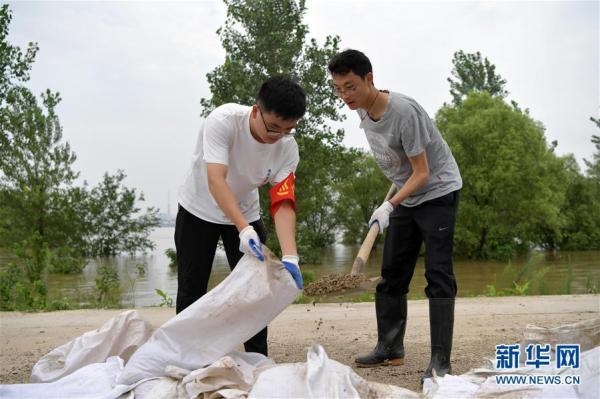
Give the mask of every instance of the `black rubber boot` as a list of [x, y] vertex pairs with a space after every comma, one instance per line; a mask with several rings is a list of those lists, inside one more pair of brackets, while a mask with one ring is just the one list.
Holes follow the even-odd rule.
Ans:
[[433, 377], [433, 369], [437, 376], [441, 377], [452, 373], [450, 361], [452, 345], [454, 317], [455, 298], [429, 298], [429, 305], [430, 330], [431, 340], [431, 361], [421, 380], [422, 384], [424, 379]]
[[404, 352], [403, 341], [406, 327], [407, 309], [407, 300], [406, 295], [396, 297], [381, 293], [376, 293], [375, 301], [378, 333], [378, 341], [374, 349], [368, 355], [357, 357], [355, 361], [357, 367], [398, 366], [404, 364]]

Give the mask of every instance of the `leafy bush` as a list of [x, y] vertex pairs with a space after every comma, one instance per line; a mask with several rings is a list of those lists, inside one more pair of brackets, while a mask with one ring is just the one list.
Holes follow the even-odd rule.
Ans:
[[109, 265], [101, 265], [98, 269], [98, 277], [95, 278], [96, 287], [98, 294], [97, 300], [99, 304], [109, 307], [119, 307], [119, 298], [121, 292], [118, 273], [116, 269]]
[[81, 256], [79, 252], [69, 247], [61, 247], [52, 251], [51, 259], [49, 263], [49, 273], [72, 274], [80, 273], [87, 264], [87, 260]]
[[165, 254], [169, 259], [170, 260], [169, 267], [172, 268], [176, 268], [177, 266], [177, 255], [176, 250], [172, 248], [167, 248], [169, 249], [165, 250]]

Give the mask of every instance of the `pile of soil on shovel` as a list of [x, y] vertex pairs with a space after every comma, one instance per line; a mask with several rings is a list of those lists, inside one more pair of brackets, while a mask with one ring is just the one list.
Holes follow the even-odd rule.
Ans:
[[317, 296], [326, 295], [335, 292], [357, 288], [360, 284], [368, 279], [365, 274], [358, 274], [354, 275], [348, 274], [329, 274], [316, 281], [313, 282], [304, 287], [304, 295]]

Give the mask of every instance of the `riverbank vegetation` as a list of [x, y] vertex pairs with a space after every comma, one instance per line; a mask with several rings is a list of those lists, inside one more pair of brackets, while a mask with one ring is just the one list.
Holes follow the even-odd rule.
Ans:
[[[147, 235], [158, 224], [157, 209], [141, 206], [143, 194], [124, 185], [125, 172], [106, 173], [99, 185], [76, 184], [80, 176], [74, 168], [76, 152], [64, 139], [57, 109], [61, 99], [59, 93], [47, 90], [38, 97], [25, 86], [39, 47], [33, 42], [24, 50], [7, 42], [11, 15], [8, 4], [0, 7], [0, 131], [0, 247], [12, 259], [0, 271], [0, 309], [41, 309], [68, 306], [64, 300], [48, 304], [45, 280], [46, 273], [80, 273], [90, 258], [145, 251], [154, 247]], [[547, 143], [543, 122], [533, 119], [528, 110], [509, 97], [508, 84], [496, 70], [494, 64], [480, 53], [468, 53], [456, 51], [449, 67], [449, 102], [435, 113], [435, 121], [457, 160], [463, 180], [454, 251], [458, 257], [510, 261], [514, 256], [534, 250], [600, 250], [600, 136], [590, 138], [595, 151], [582, 172], [574, 155], [556, 155], [557, 142]], [[309, 38], [309, 27], [302, 21], [307, 10], [304, 0], [275, 0], [250, 3], [237, 0], [226, 0], [227, 18], [218, 33], [226, 53], [224, 63], [206, 74], [212, 97], [201, 100], [205, 117], [215, 107], [228, 102], [252, 104], [260, 83], [269, 76], [282, 73], [297, 78], [308, 94], [308, 113], [298, 126], [296, 139], [301, 153], [296, 185], [299, 251], [302, 263], [319, 263], [323, 249], [340, 239], [349, 244], [360, 242], [366, 233], [368, 218], [384, 197], [389, 184], [368, 152], [343, 146], [344, 130], [331, 128], [332, 124], [343, 120], [342, 107], [331, 86], [325, 64], [340, 49], [341, 37]], [[116, 290], [114, 270], [99, 270], [96, 299], [82, 302], [109, 306]], [[269, 233], [269, 247], [279, 249], [268, 209], [268, 187], [261, 188], [261, 208]], [[532, 285], [544, 280], [542, 269], [514, 283], [513, 294], [532, 292]], [[402, 91], [401, 82], [386, 89]], [[590, 281], [591, 289], [597, 290], [597, 282]], [[175, 266], [175, 253], [168, 254]], [[600, 120], [591, 119], [600, 129]]]

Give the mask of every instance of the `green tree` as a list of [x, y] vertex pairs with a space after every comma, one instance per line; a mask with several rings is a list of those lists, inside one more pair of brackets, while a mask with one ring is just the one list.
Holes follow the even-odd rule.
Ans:
[[454, 105], [459, 105], [471, 91], [479, 92], [486, 91], [492, 96], [505, 97], [508, 93], [505, 89], [506, 81], [495, 71], [496, 67], [485, 56], [482, 60], [482, 56], [479, 51], [475, 53], [466, 53], [462, 50], [455, 52], [452, 62], [453, 68], [451, 73], [452, 77], [447, 79], [450, 84], [450, 92], [453, 98]]
[[575, 158], [571, 154], [568, 164], [568, 176], [566, 197], [562, 207], [562, 212], [567, 221], [558, 238], [558, 247], [563, 250], [596, 250], [600, 249], [600, 199], [600, 186], [595, 178], [590, 176], [586, 177], [581, 174]]
[[0, 196], [2, 200], [0, 224], [0, 236], [4, 247], [29, 239], [35, 233], [39, 235], [41, 242], [45, 242], [52, 248], [71, 244], [68, 233], [59, 227], [67, 225], [64, 213], [67, 204], [64, 199], [73, 182], [79, 176], [72, 167], [76, 157], [68, 142], [62, 141], [62, 129], [55, 109], [60, 100], [59, 94], [46, 91], [42, 96], [42, 105], [40, 106], [35, 96], [25, 87], [15, 87], [11, 91], [5, 107], [0, 108]]
[[[339, 103], [330, 86], [325, 65], [338, 49], [339, 37], [327, 37], [321, 46], [315, 39], [307, 40], [308, 27], [302, 21], [306, 10], [305, 1], [281, 0], [224, 0], [227, 7], [227, 18], [223, 26], [217, 31], [226, 52], [225, 62], [207, 75], [212, 97], [201, 101], [205, 117], [215, 107], [228, 102], [232, 102], [249, 105], [253, 103], [260, 84], [268, 77], [278, 74], [282, 74], [295, 78], [305, 89], [308, 99], [307, 114], [299, 124], [296, 137], [301, 156], [296, 183], [299, 249], [303, 261], [318, 261], [320, 249], [333, 242], [339, 221], [334, 212], [336, 194], [333, 188], [339, 178], [336, 173], [341, 169], [337, 166], [343, 157], [341, 143], [344, 131], [331, 129], [326, 122], [342, 120]], [[261, 192], [261, 205], [263, 217], [269, 229], [269, 246], [277, 247], [268, 209], [267, 187], [262, 187]]]
[[[87, 186], [75, 187], [74, 183], [79, 175], [73, 168], [76, 157], [69, 144], [63, 140], [62, 131], [56, 108], [60, 101], [60, 95], [47, 90], [41, 95], [41, 105], [33, 93], [22, 84], [27, 81], [38, 47], [31, 42], [25, 52], [7, 42], [8, 30], [12, 16], [7, 4], [0, 7], [0, 65], [2, 72], [0, 76], [0, 248], [13, 250], [15, 258], [0, 274], [0, 308], [5, 309], [37, 309], [46, 307], [46, 293], [45, 276], [47, 272], [73, 273], [81, 271], [86, 263], [84, 256], [92, 253], [97, 237], [103, 237], [101, 228], [94, 223], [115, 217], [115, 231], [110, 234], [118, 236], [120, 241], [116, 251], [131, 251], [151, 247], [147, 238], [149, 229], [157, 224], [156, 211], [151, 211], [135, 219], [132, 215], [139, 210], [131, 203], [130, 196], [135, 200], [135, 190], [120, 187], [116, 196], [104, 195], [103, 186], [88, 193]], [[112, 179], [120, 183], [124, 175], [119, 174]]]
[[343, 234], [343, 242], [349, 244], [359, 243], [366, 235], [369, 229], [368, 222], [373, 212], [383, 201], [384, 197], [390, 186], [390, 182], [384, 175], [371, 154], [358, 150], [354, 150], [349, 157], [346, 167], [349, 175], [336, 186], [340, 197], [336, 202], [336, 214], [340, 215], [341, 227]]
[[[587, 175], [593, 178], [595, 178], [597, 183], [600, 184], [600, 136], [593, 135], [591, 140], [595, 147], [595, 151], [592, 157], [593, 157], [591, 161], [585, 159], [584, 161], [587, 167]], [[590, 117], [590, 120], [600, 129], [600, 119]]]
[[[0, 309], [40, 309], [46, 307], [46, 295], [45, 274], [48, 268], [58, 264], [69, 269], [82, 264], [80, 253], [71, 250], [64, 239], [64, 233], [55, 227], [57, 221], [61, 219], [65, 203], [61, 199], [70, 184], [77, 176], [71, 167], [75, 157], [67, 143], [61, 143], [62, 132], [55, 109], [60, 100], [59, 94], [46, 91], [42, 96], [42, 105], [38, 104], [36, 97], [22, 84], [29, 80], [29, 73], [38, 49], [37, 44], [30, 43], [25, 51], [6, 42], [12, 16], [7, 4], [0, 7], [0, 120], [0, 248], [11, 248], [15, 257], [0, 274]], [[60, 257], [68, 250], [70, 257]], [[62, 234], [63, 240], [56, 240]]]
[[154, 244], [149, 238], [150, 230], [158, 225], [159, 220], [157, 215], [158, 211], [152, 207], [147, 207], [143, 215], [138, 215], [141, 209], [136, 206], [136, 201], [144, 201], [143, 194], [138, 195], [136, 189], [127, 188], [122, 183], [126, 176], [124, 172], [120, 170], [114, 175], [105, 174], [102, 181], [95, 187], [91, 191], [89, 199], [89, 256], [112, 256], [122, 252], [133, 253], [139, 250], [154, 249]]
[[[600, 136], [593, 135], [591, 140], [595, 147], [595, 151], [592, 160], [584, 160], [587, 168], [585, 176], [581, 174], [575, 158], [570, 155], [569, 168], [569, 177], [568, 186], [565, 202], [563, 206], [563, 212], [567, 219], [567, 223], [560, 237], [560, 248], [566, 250], [600, 250]], [[600, 120], [591, 117], [591, 121], [600, 127]]]
[[501, 97], [493, 97], [487, 92], [471, 92], [460, 105], [445, 106], [436, 114], [436, 122], [449, 144], [460, 167], [463, 180], [463, 188], [457, 226], [456, 243], [457, 253], [476, 258], [507, 258], [515, 254], [518, 250], [545, 243], [548, 233], [560, 231], [565, 222], [560, 209], [565, 197], [564, 162], [553, 154], [553, 147], [547, 144], [542, 124], [532, 119], [528, 114], [505, 103]]
[[[72, 167], [75, 157], [68, 143], [62, 143], [62, 130], [55, 109], [60, 100], [59, 94], [48, 91], [42, 94], [42, 105], [38, 104], [36, 97], [22, 84], [29, 79], [29, 73], [38, 49], [36, 44], [30, 43], [25, 51], [7, 42], [11, 13], [7, 4], [0, 7], [0, 64], [2, 71], [0, 78], [0, 247], [9, 248], [14, 245], [47, 245], [51, 250], [62, 246], [74, 248], [72, 237], [78, 237], [67, 227], [77, 225], [75, 215], [64, 215], [73, 206], [67, 200], [72, 183], [77, 176]], [[38, 253], [42, 252], [42, 247], [28, 249]]]
[[2, 72], [0, 75], [0, 107], [4, 107], [8, 95], [10, 91], [21, 83], [29, 80], [29, 73], [39, 47], [35, 43], [29, 43], [27, 48], [24, 52], [22, 49], [7, 42], [7, 38], [9, 30], [9, 26], [12, 19], [12, 14], [7, 4], [0, 5], [0, 69]]

